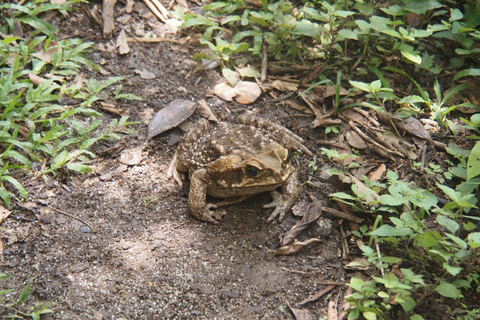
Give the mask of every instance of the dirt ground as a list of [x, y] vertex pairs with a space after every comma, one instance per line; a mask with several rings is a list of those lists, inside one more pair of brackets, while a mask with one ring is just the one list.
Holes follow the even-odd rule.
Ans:
[[[195, 220], [187, 211], [188, 189], [166, 179], [166, 170], [183, 132], [176, 127], [156, 137], [144, 150], [141, 164], [128, 166], [121, 163], [119, 153], [109, 153], [93, 163], [94, 171], [87, 175], [68, 174], [46, 181], [41, 178], [31, 180], [30, 173], [20, 178], [30, 195], [29, 202], [16, 206], [13, 213], [2, 225], [5, 245], [0, 270], [11, 276], [7, 287], [22, 288], [30, 278], [34, 278], [30, 302], [55, 302], [53, 315], [42, 316], [42, 319], [214, 319], [294, 319], [288, 306], [311, 310], [315, 320], [326, 316], [328, 302], [342, 301], [348, 280], [341, 260], [340, 220], [324, 214], [325, 219], [333, 225], [327, 235], [317, 224], [299, 236], [299, 240], [319, 237], [323, 242], [308, 247], [291, 256], [279, 256], [269, 251], [279, 247], [279, 237], [301, 219], [289, 213], [284, 222], [263, 223], [272, 209], [261, 209], [259, 205], [270, 202], [269, 194], [259, 195], [249, 202], [227, 207], [228, 213], [219, 226]], [[86, 75], [104, 79], [110, 76], [125, 76], [124, 91], [141, 96], [145, 100], [113, 102], [136, 122], [137, 135], [125, 137], [125, 150], [143, 145], [148, 129], [142, 121], [146, 109], [152, 108], [157, 111], [174, 99], [205, 100], [221, 121], [232, 121], [237, 114], [247, 109], [261, 111], [261, 116], [283, 125], [305, 138], [307, 147], [319, 156], [320, 145], [315, 141], [321, 134], [321, 129], [311, 129], [312, 118], [287, 107], [264, 103], [269, 97], [261, 97], [254, 105], [246, 106], [224, 101], [212, 95], [211, 90], [220, 78], [219, 71], [201, 72], [185, 78], [195, 65], [191, 58], [198, 49], [191, 41], [184, 44], [172, 42], [149, 43], [129, 42], [130, 54], [123, 55], [105, 49], [111, 41], [103, 39], [100, 27], [92, 23], [86, 13], [78, 12], [66, 20], [56, 18], [52, 21], [61, 31], [63, 37], [77, 37], [94, 42], [98, 49], [88, 57], [111, 74], [90, 73]], [[134, 26], [152, 30], [162, 24], [148, 14], [144, 4], [137, 2], [130, 20], [123, 25], [132, 34]], [[316, 175], [311, 179], [320, 189], [305, 185], [301, 192], [301, 201], [311, 201], [310, 195], [327, 202], [326, 194], [334, 190]], [[296, 158], [301, 183], [308, 180], [310, 158], [299, 154]], [[300, 307], [295, 304], [325, 289], [330, 281], [339, 285], [318, 300]], [[99, 144], [97, 151], [102, 152], [115, 145], [116, 141]], [[150, 71], [156, 76], [152, 79], [141, 79], [141, 71]], [[123, 4], [117, 4], [116, 18], [122, 16]], [[105, 112], [105, 123], [116, 116]], [[200, 118], [196, 111], [192, 118]]]

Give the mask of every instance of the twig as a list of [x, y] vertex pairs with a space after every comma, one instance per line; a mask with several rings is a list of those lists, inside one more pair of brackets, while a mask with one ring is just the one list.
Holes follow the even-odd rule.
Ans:
[[127, 42], [139, 42], [152, 43], [165, 42], [169, 42], [183, 44], [178, 40], [162, 38], [142, 38], [134, 37], [132, 38], [127, 38]]
[[88, 223], [82, 219], [72, 215], [68, 213], [55, 208], [47, 204], [44, 204], [40, 203], [41, 205], [45, 205], [51, 209], [59, 213], [69, 217], [77, 220], [81, 222], [87, 226], [93, 231], [95, 232], [95, 229]]
[[326, 207], [322, 207], [322, 209], [323, 211], [331, 214], [339, 218], [340, 218], [355, 222], [356, 223], [361, 223], [365, 220], [354, 215], [341, 211], [332, 208]]
[[[375, 238], [374, 240], [376, 249], [378, 258], [381, 259], [382, 257], [380, 250], [380, 248], [377, 241], [376, 240]], [[380, 268], [380, 269], [382, 276], [385, 276], [385, 271], [383, 267]]]
[[261, 76], [260, 80], [263, 84], [267, 78], [267, 72], [268, 60], [267, 45], [265, 40], [263, 40], [262, 49], [262, 57]]
[[149, 0], [143, 0], [144, 2], [154, 14], [155, 16], [163, 22], [165, 23], [166, 21], [166, 19], [156, 6]]

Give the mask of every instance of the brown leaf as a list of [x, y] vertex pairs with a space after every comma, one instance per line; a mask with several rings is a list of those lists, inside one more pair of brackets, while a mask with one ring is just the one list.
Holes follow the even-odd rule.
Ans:
[[303, 216], [302, 220], [291, 228], [284, 236], [281, 236], [280, 242], [283, 247], [294, 241], [296, 237], [312, 223], [318, 219], [322, 212], [321, 207], [322, 209], [322, 201], [315, 201], [309, 204], [306, 212]]
[[362, 150], [367, 148], [367, 145], [364, 139], [356, 132], [352, 130], [346, 130], [345, 135], [344, 135], [346, 140], [349, 144], [352, 147], [356, 149]]
[[217, 96], [226, 101], [231, 101], [235, 98], [236, 101], [241, 104], [249, 104], [254, 102], [261, 94], [261, 90], [259, 86], [254, 82], [242, 81], [238, 81], [234, 88], [226, 83], [220, 83], [214, 87], [214, 92]]
[[129, 48], [127, 39], [126, 34], [124, 29], [122, 29], [117, 39], [116, 46], [118, 49], [119, 47], [119, 53], [122, 55], [129, 53]]
[[233, 99], [236, 95], [235, 89], [226, 83], [220, 83], [214, 87], [214, 94], [226, 101], [232, 101]]
[[90, 11], [86, 11], [90, 18], [97, 24], [102, 27], [103, 27], [103, 23], [102, 18], [101, 19], [99, 12], [98, 7], [99, 6], [95, 5], [94, 6]]
[[45, 79], [43, 79], [43, 78], [36, 75], [31, 72], [28, 73], [29, 78], [35, 86], [37, 86], [41, 84]]
[[156, 76], [153, 72], [145, 70], [134, 70], [135, 73], [141, 76], [140, 77], [140, 78], [148, 80], [157, 78], [156, 77]]
[[100, 104], [99, 108], [103, 110], [114, 114], [119, 116], [123, 116], [127, 113], [123, 110], [117, 109], [115, 105], [102, 102], [100, 102]]
[[342, 120], [340, 119], [322, 118], [317, 118], [312, 122], [313, 128], [319, 127], [323, 127], [333, 125], [338, 125], [342, 123]]
[[344, 267], [345, 269], [356, 270], [367, 270], [371, 268], [371, 266], [369, 262], [364, 258], [356, 258], [356, 259], [350, 262], [346, 265]]
[[148, 133], [147, 140], [151, 138], [172, 128], [177, 126], [188, 118], [194, 112], [196, 107], [196, 103], [188, 100], [176, 99], [169, 103], [162, 109], [156, 113], [150, 122], [148, 126]]
[[425, 128], [421, 122], [417, 119], [413, 117], [409, 117], [405, 119], [394, 119], [394, 122], [397, 127], [398, 128], [402, 131], [407, 132], [412, 135], [417, 137], [422, 138], [428, 141], [432, 141], [432, 139], [429, 133]]
[[5, 219], [11, 214], [11, 211], [2, 206], [0, 206], [0, 224], [2, 224]]
[[202, 99], [198, 101], [198, 104], [197, 109], [203, 117], [207, 118], [209, 121], [213, 121], [217, 122], [219, 121], [218, 119], [213, 113], [210, 107], [209, 107], [204, 99]]
[[250, 104], [256, 101], [257, 99], [261, 94], [261, 89], [255, 82], [239, 81], [238, 82], [234, 88], [237, 96], [235, 98], [236, 101], [241, 104]]
[[278, 255], [290, 255], [294, 254], [298, 252], [303, 248], [311, 244], [322, 242], [322, 240], [316, 238], [312, 238], [303, 242], [296, 240], [292, 243], [286, 246], [283, 246], [275, 250], [268, 250], [272, 252], [273, 252]]
[[276, 80], [272, 82], [271, 86], [276, 89], [280, 91], [297, 91], [298, 87], [298, 81], [292, 82], [293, 81]]
[[315, 320], [316, 318], [311, 310], [307, 309], [300, 309], [291, 307], [289, 303], [288, 305], [290, 309], [294, 315], [296, 320]]
[[306, 304], [306, 303], [315, 301], [330, 291], [335, 288], [335, 285], [328, 285], [327, 287], [308, 298], [301, 301], [302, 302], [297, 303], [297, 305], [301, 305], [299, 306]]
[[369, 175], [369, 180], [374, 181], [380, 181], [386, 171], [386, 167], [385, 164], [382, 163], [376, 170], [371, 172]]
[[[57, 51], [57, 48], [51, 48], [45, 52], [37, 52], [31, 55], [45, 62], [50, 63], [51, 63], [51, 55]], [[52, 41], [50, 45], [51, 46], [55, 45], [57, 44]]]

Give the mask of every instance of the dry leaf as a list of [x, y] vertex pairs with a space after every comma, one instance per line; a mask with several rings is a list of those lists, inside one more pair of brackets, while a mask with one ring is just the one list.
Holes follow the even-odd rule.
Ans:
[[2, 224], [5, 219], [11, 214], [11, 211], [2, 206], [0, 206], [0, 224]]
[[28, 73], [29, 78], [35, 86], [37, 86], [41, 84], [45, 79], [43, 79], [43, 78], [36, 75], [31, 72]]
[[121, 55], [129, 53], [129, 48], [125, 31], [123, 28], [117, 39], [116, 46], [117, 47], [119, 48], [119, 52]]
[[165, 131], [177, 126], [188, 118], [194, 112], [196, 107], [196, 103], [188, 100], [177, 99], [172, 101], [154, 115], [148, 126], [148, 133], [147, 140]]
[[99, 6], [95, 5], [94, 6], [91, 10], [87, 12], [90, 18], [96, 23], [100, 26], [103, 27], [103, 22], [101, 18], [98, 9], [98, 7]]
[[359, 150], [367, 149], [367, 145], [364, 139], [356, 132], [352, 130], [346, 130], [345, 135], [344, 135], [346, 140], [349, 144], [352, 147]]
[[315, 301], [330, 291], [335, 288], [335, 285], [328, 285], [328, 286], [319, 292], [318, 292], [312, 296], [306, 299], [301, 301], [302, 302], [297, 303], [297, 305], [301, 305], [299, 306], [306, 304], [306, 303]]
[[369, 174], [369, 180], [372, 181], [380, 181], [386, 171], [386, 167], [385, 164], [381, 164], [377, 169]]
[[100, 104], [99, 108], [103, 110], [114, 114], [119, 116], [123, 116], [127, 113], [123, 110], [117, 109], [115, 105], [102, 102], [100, 102]]
[[268, 251], [273, 252], [278, 255], [290, 255], [294, 254], [298, 252], [303, 248], [311, 244], [322, 242], [322, 240], [316, 238], [312, 238], [303, 242], [296, 240], [290, 244], [286, 246], [283, 246], [275, 250], [270, 250]]
[[212, 59], [207, 59], [203, 58], [199, 61], [198, 61], [195, 68], [192, 72], [192, 74], [194, 74], [200, 71], [208, 70], [212, 70], [220, 66], [220, 62], [219, 64], [218, 60]]
[[367, 270], [371, 268], [371, 266], [369, 262], [364, 258], [357, 258], [344, 266], [345, 269], [356, 270]]
[[308, 207], [309, 203], [305, 201], [300, 201], [302, 202], [297, 202], [291, 209], [292, 212], [295, 216], [302, 217], [304, 216], [308, 209]]
[[286, 81], [280, 80], [276, 80], [272, 82], [271, 86], [276, 89], [280, 91], [297, 91], [298, 87], [298, 83], [296, 82]]
[[288, 305], [290, 309], [294, 315], [296, 320], [315, 320], [316, 318], [311, 310], [305, 309], [300, 309], [294, 308], [289, 305]]
[[281, 236], [280, 243], [283, 246], [285, 246], [293, 241], [302, 231], [306, 229], [309, 225], [317, 220], [321, 214], [322, 210], [321, 209], [323, 205], [321, 201], [315, 201], [310, 203], [306, 212], [301, 221], [295, 225], [283, 236]]
[[214, 94], [226, 101], [232, 101], [233, 99], [236, 95], [235, 89], [226, 83], [220, 83], [214, 87]]
[[313, 128], [320, 127], [322, 127], [334, 125], [338, 125], [342, 123], [342, 120], [340, 119], [322, 118], [317, 118], [312, 122]]
[[136, 148], [128, 149], [121, 152], [120, 157], [120, 161], [122, 164], [129, 165], [136, 165], [140, 163], [143, 159], [142, 154], [143, 147], [138, 147]]
[[[52, 54], [56, 52], [59, 49], [57, 48], [51, 48], [45, 52], [37, 52], [31, 55], [45, 62], [50, 63], [51, 63], [51, 58]], [[51, 46], [53, 46], [57, 44], [52, 41], [50, 45]]]
[[218, 119], [213, 113], [210, 107], [209, 107], [204, 99], [202, 99], [198, 101], [198, 104], [197, 109], [203, 117], [207, 118], [209, 121], [213, 121], [217, 122], [219, 121]]
[[241, 104], [249, 104], [254, 102], [261, 94], [261, 90], [259, 86], [254, 82], [242, 81], [238, 81], [234, 88], [226, 83], [221, 83], [215, 86], [214, 92], [217, 96], [226, 101], [232, 101], [234, 97], [236, 101]]
[[237, 96], [235, 99], [238, 103], [243, 104], [250, 104], [256, 101], [261, 94], [261, 90], [257, 83], [253, 82], [242, 81], [238, 81], [238, 82], [234, 88], [236, 92]]
[[156, 78], [156, 75], [152, 72], [144, 70], [134, 70], [135, 73], [141, 76], [140, 77], [140, 78], [150, 80], [148, 79], [152, 79]]

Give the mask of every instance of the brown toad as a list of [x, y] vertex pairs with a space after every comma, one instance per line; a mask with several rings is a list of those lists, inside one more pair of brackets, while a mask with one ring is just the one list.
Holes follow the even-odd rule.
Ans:
[[[237, 117], [237, 123], [219, 123], [213, 126], [205, 119], [199, 120], [185, 136], [180, 143], [170, 166], [168, 176], [174, 176], [177, 182], [182, 185], [179, 172], [188, 172], [190, 180], [190, 190], [188, 200], [188, 207], [195, 218], [219, 225], [212, 210], [221, 206], [240, 202], [252, 196], [269, 190], [274, 201], [262, 207], [275, 209], [266, 222], [270, 222], [278, 215], [281, 222], [286, 213], [296, 201], [298, 194], [298, 180], [296, 168], [289, 164], [289, 149], [297, 149], [311, 155], [310, 151], [302, 145], [302, 139], [287, 129], [265, 120], [246, 115]], [[207, 204], [206, 199], [207, 195], [224, 200], [215, 204]], [[282, 193], [274, 191], [279, 187], [282, 189]]]

